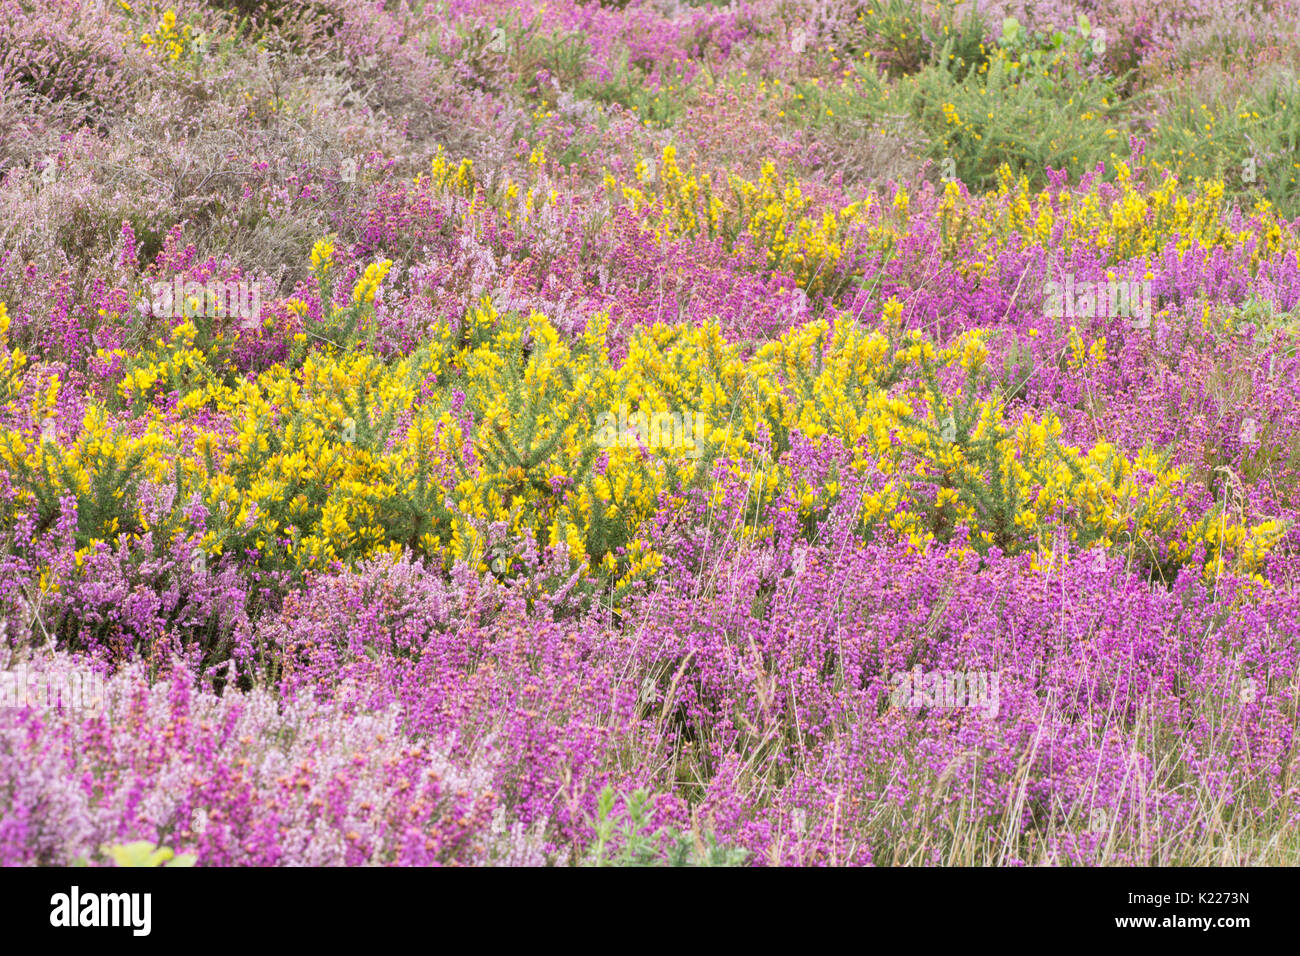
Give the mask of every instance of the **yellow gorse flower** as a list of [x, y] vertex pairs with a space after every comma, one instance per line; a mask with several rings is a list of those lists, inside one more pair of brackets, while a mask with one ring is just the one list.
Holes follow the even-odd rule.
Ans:
[[[159, 48], [170, 61], [176, 62], [191, 48], [193, 41], [193, 30], [187, 23], [177, 27], [177, 16], [175, 10], [169, 9], [164, 13], [154, 31], [141, 34], [141, 42], [146, 48]], [[124, 8], [129, 12], [130, 8], [123, 3]]]
[[327, 239], [320, 239], [312, 246], [310, 270], [318, 276], [324, 276], [330, 271], [334, 264], [334, 245]]
[[393, 265], [392, 260], [383, 260], [383, 261], [369, 265], [354, 286], [353, 295], [353, 301], [357, 304], [370, 304], [374, 302], [376, 293], [380, 285]]
[[[566, 340], [543, 314], [503, 314], [485, 297], [454, 327], [440, 319], [416, 353], [389, 360], [353, 348], [295, 349], [295, 359], [235, 381], [213, 373], [214, 351], [190, 320], [126, 358], [116, 397], [135, 419], [128, 430], [111, 402], [91, 400], [67, 442], [41, 442], [30, 427], [0, 427], [0, 463], [18, 477], [18, 505], [31, 504], [36, 481], [85, 497], [134, 461], [144, 481], [175, 488], [177, 502], [199, 498], [209, 512], [208, 553], [255, 548], [257, 565], [303, 571], [410, 548], [439, 563], [491, 567], [492, 524], [566, 550], [576, 570], [627, 586], [654, 573], [661, 561], [644, 538], [643, 523], [687, 488], [721, 504], [725, 483], [741, 487], [752, 510], [740, 533], [752, 541], [771, 539], [782, 509], [807, 533], [837, 504], [850, 507], [864, 536], [888, 527], [923, 548], [944, 522], [972, 527], [977, 545], [1035, 546], [1048, 526], [1064, 525], [1075, 540], [1136, 543], [1186, 562], [1202, 546], [1211, 563], [1254, 573], [1285, 530], [1281, 522], [1198, 522], [1186, 515], [1182, 472], [1147, 450], [1130, 456], [1105, 441], [1086, 449], [1061, 443], [1062, 423], [1050, 414], [1011, 419], [1000, 399], [973, 400], [990, 374], [985, 334], [970, 331], [945, 344], [901, 328], [904, 303], [893, 296], [881, 304], [878, 329], [817, 318], [747, 352], [711, 322], [688, 328], [658, 324], [633, 330], [620, 363], [610, 362], [606, 315], [593, 317], [580, 337]], [[826, 208], [768, 162], [756, 181], [727, 176], [727, 196], [715, 195], [712, 178], [682, 167], [668, 146], [656, 175], [605, 181], [610, 197], [635, 208], [663, 236], [702, 235], [759, 250], [762, 267], [788, 271], [809, 291], [824, 290], [859, 242], [886, 244], [910, 209], [906, 190], [898, 188], [891, 208]], [[1007, 172], [1000, 203], [944, 188], [945, 224], [976, 241], [1018, 228], [1027, 243], [1048, 235], [1116, 255], [1143, 255], [1172, 226], [1210, 249], [1241, 241], [1224, 223], [1215, 183], [1182, 190], [1172, 180], [1142, 196], [1125, 179], [1108, 202], [1097, 189], [1072, 198], [1032, 192]], [[471, 217], [476, 203], [546, 206], [550, 184], [478, 183], [470, 163], [452, 164], [439, 150], [426, 185]], [[598, 442], [597, 415], [622, 405], [651, 416], [699, 415], [697, 447], [649, 442]], [[844, 462], [816, 481], [806, 480], [757, 440], [797, 431], [816, 447], [831, 442], [845, 450]], [[22, 381], [25, 356], [8, 348], [9, 311], [0, 303], [0, 385], [41, 413], [57, 401], [58, 380]], [[182, 514], [146, 513], [123, 493], [123, 512], [91, 532], [103, 540], [142, 529], [175, 536], [186, 531]], [[1080, 369], [1107, 363], [1107, 340], [1072, 328], [1062, 360]], [[393, 262], [368, 264], [352, 287], [353, 306], [371, 305]], [[970, 489], [1019, 488], [994, 528]], [[333, 242], [323, 237], [311, 249], [311, 272], [321, 279], [338, 271]], [[154, 398], [173, 390], [181, 396], [172, 414], [155, 411]], [[450, 383], [463, 394], [467, 415], [450, 410]], [[966, 381], [951, 394], [930, 390], [940, 381]], [[1291, 248], [1290, 229], [1268, 241]], [[304, 316], [308, 305], [294, 298], [286, 307]]]

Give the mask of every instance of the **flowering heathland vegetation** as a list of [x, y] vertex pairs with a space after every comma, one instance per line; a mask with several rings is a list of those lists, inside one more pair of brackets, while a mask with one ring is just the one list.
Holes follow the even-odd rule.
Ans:
[[0, 863], [266, 864], [1193, 864], [1300, 862], [1300, 584], [1300, 93], [1291, 5], [1054, 4], [545, 2], [1, 3], [0, 7], [0, 747]]

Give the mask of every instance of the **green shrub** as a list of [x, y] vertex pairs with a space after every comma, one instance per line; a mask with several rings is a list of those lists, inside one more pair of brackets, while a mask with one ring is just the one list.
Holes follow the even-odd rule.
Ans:
[[[595, 843], [583, 865], [590, 866], [739, 866], [745, 862], [749, 854], [745, 849], [718, 845], [712, 835], [697, 838], [693, 835], [685, 835], [675, 828], [657, 829], [650, 832], [652, 807], [648, 791], [641, 789], [623, 798], [624, 818], [621, 826], [614, 821], [613, 812], [617, 797], [612, 787], [605, 787], [598, 800]], [[620, 837], [618, 850], [611, 849], [616, 835]]]

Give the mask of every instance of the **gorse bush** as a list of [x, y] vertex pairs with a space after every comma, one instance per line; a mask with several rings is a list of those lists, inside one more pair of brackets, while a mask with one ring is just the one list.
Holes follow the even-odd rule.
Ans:
[[892, 76], [914, 74], [933, 61], [944, 51], [943, 62], [948, 62], [950, 53], [967, 63], [973, 63], [983, 55], [987, 26], [977, 11], [971, 7], [959, 12], [941, 5], [929, 13], [923, 5], [897, 0], [847, 4], [837, 11], [838, 17], [830, 26], [831, 50], [851, 58], [873, 57]]
[[[692, 329], [658, 325], [634, 335], [620, 364], [611, 362], [604, 324], [594, 320], [580, 338], [566, 342], [542, 315], [499, 314], [487, 299], [455, 328], [440, 320], [420, 349], [386, 362], [367, 349], [357, 322], [371, 315], [386, 263], [362, 270], [347, 305], [328, 306], [319, 325], [332, 335], [298, 333], [297, 358], [249, 378], [234, 380], [209, 364], [220, 352], [195, 348], [199, 330], [189, 319], [123, 364], [117, 389], [135, 423], [114, 425], [110, 407], [91, 403], [69, 442], [50, 442], [33, 426], [5, 429], [0, 450], [18, 494], [9, 506], [11, 522], [30, 509], [38, 535], [58, 522], [67, 498], [76, 502], [76, 548], [85, 550], [144, 534], [200, 540], [204, 560], [296, 575], [382, 554], [409, 552], [447, 570], [459, 561], [506, 577], [517, 573], [520, 559], [502, 544], [526, 534], [539, 550], [563, 546], [576, 567], [610, 590], [614, 607], [661, 563], [642, 530], [664, 501], [698, 492], [719, 495], [723, 473], [747, 487], [753, 516], [744, 533], [770, 540], [777, 512], [791, 508], [805, 538], [816, 541], [820, 520], [850, 494], [864, 541], [895, 534], [921, 548], [965, 528], [976, 551], [1038, 552], [1053, 529], [1062, 529], [1075, 548], [1123, 547], [1130, 558], [1169, 576], [1188, 561], [1251, 573], [1287, 527], [1273, 520], [1250, 524], [1188, 509], [1182, 470], [1147, 448], [1131, 458], [1107, 441], [1088, 450], [1062, 443], [1055, 415], [1009, 422], [981, 333], [969, 332], [940, 348], [915, 330], [896, 336], [823, 319], [793, 329], [746, 357], [711, 324]], [[704, 430], [690, 437], [644, 432], [602, 440], [599, 416], [620, 408], [700, 419]], [[811, 485], [792, 464], [796, 434], [816, 446], [831, 442], [849, 456]], [[171, 513], [146, 516], [140, 490], [143, 482], [173, 487]], [[1106, 365], [1104, 338], [1088, 349], [1072, 327], [1072, 363]], [[314, 267], [329, 274], [327, 246], [317, 245]], [[202, 501], [202, 522], [186, 513], [190, 501]], [[213, 415], [235, 427], [210, 428]]]
[[908, 115], [929, 140], [924, 153], [949, 178], [957, 178], [978, 191], [995, 187], [997, 168], [1007, 164], [1017, 176], [1029, 173], [1040, 186], [1047, 168], [1065, 169], [1074, 177], [1101, 163], [1110, 163], [1114, 152], [1127, 156], [1127, 131], [1119, 118], [1125, 114], [1114, 78], [1073, 71], [1076, 54], [1073, 50], [1021, 51], [1000, 46], [991, 47], [986, 58], [969, 62], [949, 39], [938, 62], [895, 82], [869, 73], [844, 84], [821, 82], [796, 84], [783, 110], [790, 121], [828, 128], [859, 120], [870, 127], [884, 127], [892, 114]]
[[[1140, 139], [1153, 169], [1168, 170], [1182, 178], [1226, 181], [1246, 199], [1262, 198], [1291, 216], [1299, 208], [1294, 155], [1297, 80], [1292, 71], [1279, 71], [1247, 92], [1213, 103], [1177, 87], [1148, 87], [1136, 84], [1130, 68], [1137, 57], [1125, 32], [1094, 28], [1082, 14], [1068, 29], [1036, 33], [1010, 17], [999, 31], [982, 24], [961, 30], [952, 25], [942, 34], [929, 34], [910, 24], [894, 28], [912, 38], [912, 44], [885, 58], [883, 70], [797, 81], [783, 90], [780, 111], [786, 121], [834, 136], [844, 129], [888, 129], [897, 115], [905, 115], [927, 139], [923, 152], [946, 179], [959, 179], [973, 189], [995, 188], [998, 168], [1006, 164], [1015, 176], [1028, 175], [1034, 187], [1043, 186], [1047, 169], [1065, 170], [1074, 178], [1100, 165], [1111, 171], [1130, 158], [1130, 140]], [[901, 4], [908, 13], [893, 13], [887, 4], [872, 6], [880, 15], [920, 17], [913, 4]], [[890, 45], [866, 43], [868, 50]], [[861, 54], [862, 44], [845, 52]]]
[[1185, 94], [1172, 96], [1167, 118], [1152, 137], [1147, 151], [1155, 165], [1175, 171], [1181, 176], [1220, 180], [1230, 184], [1243, 196], [1243, 202], [1263, 200], [1286, 211], [1293, 211], [1300, 192], [1300, 170], [1295, 157], [1300, 129], [1300, 77], [1285, 72], [1259, 85], [1247, 95], [1207, 104]]

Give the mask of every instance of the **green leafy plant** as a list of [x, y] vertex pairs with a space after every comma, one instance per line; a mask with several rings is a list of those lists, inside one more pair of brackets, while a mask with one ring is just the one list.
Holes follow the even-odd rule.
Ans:
[[903, 120], [914, 125], [926, 142], [918, 150], [974, 190], [995, 188], [998, 168], [1005, 162], [1016, 175], [1025, 174], [1035, 187], [1045, 184], [1045, 167], [1066, 168], [1075, 176], [1101, 162], [1111, 162], [1116, 147], [1127, 144], [1124, 118], [1146, 94], [1122, 101], [1126, 76], [1115, 76], [1097, 67], [1098, 49], [1082, 25], [1048, 35], [1027, 32], [1015, 18], [1006, 18], [997, 44], [986, 44], [982, 21], [952, 22], [930, 30], [934, 46], [923, 62], [905, 70], [865, 71], [839, 82], [794, 83], [782, 107], [788, 122], [809, 126], [835, 139], [836, 130], [866, 129], [884, 133]]
[[172, 849], [164, 846], [156, 846], [150, 841], [142, 840], [124, 844], [106, 845], [101, 850], [120, 867], [193, 867], [197, 861], [197, 856], [193, 854], [184, 854], [177, 856]]
[[612, 787], [605, 787], [598, 799], [595, 843], [583, 865], [590, 866], [738, 866], [744, 864], [750, 854], [745, 849], [718, 845], [711, 836], [701, 838], [683, 834], [675, 828], [649, 830], [652, 823], [652, 802], [648, 791], [640, 789], [623, 798], [623, 820], [620, 825], [613, 816], [618, 797]]

